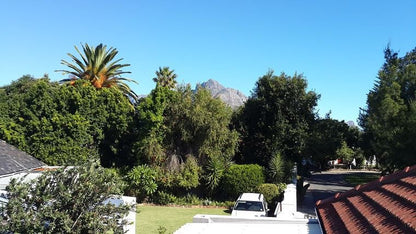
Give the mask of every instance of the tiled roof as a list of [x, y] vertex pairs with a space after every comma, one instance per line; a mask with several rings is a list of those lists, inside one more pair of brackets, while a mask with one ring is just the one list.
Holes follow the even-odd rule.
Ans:
[[45, 164], [35, 158], [11, 145], [7, 144], [4, 140], [0, 140], [0, 176], [28, 170], [40, 167], [45, 166]]
[[412, 233], [416, 233], [416, 166], [408, 167], [401, 171], [385, 176], [377, 180], [364, 185], [359, 185], [353, 189], [330, 198], [316, 202], [316, 209], [320, 223], [324, 233]]

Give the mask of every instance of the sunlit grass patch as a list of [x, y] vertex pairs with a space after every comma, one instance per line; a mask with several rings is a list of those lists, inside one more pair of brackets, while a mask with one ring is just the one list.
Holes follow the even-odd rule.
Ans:
[[358, 174], [354, 174], [346, 175], [344, 180], [353, 186], [355, 186], [360, 184], [364, 184], [378, 179], [381, 175], [378, 173], [360, 173]]
[[172, 233], [178, 229], [185, 224], [191, 222], [194, 215], [199, 214], [227, 215], [229, 215], [224, 208], [196, 208], [176, 207], [160, 206], [142, 205], [138, 205], [137, 208], [138, 213], [136, 215], [136, 233], [146, 234], [150, 234], [159, 233], [160, 230], [166, 230], [165, 234]]

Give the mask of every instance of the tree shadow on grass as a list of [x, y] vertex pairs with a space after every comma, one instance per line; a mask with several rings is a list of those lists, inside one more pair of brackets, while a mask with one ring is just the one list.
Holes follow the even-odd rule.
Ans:
[[230, 209], [226, 209], [222, 211], [226, 213], [228, 214], [231, 214], [232, 210]]

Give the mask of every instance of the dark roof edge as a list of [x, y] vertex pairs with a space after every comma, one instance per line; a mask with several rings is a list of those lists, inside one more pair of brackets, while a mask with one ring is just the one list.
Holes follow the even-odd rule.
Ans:
[[0, 179], [1, 178], [7, 177], [15, 175], [22, 173], [29, 173], [40, 172], [35, 170], [37, 169], [45, 167], [43, 166], [39, 167], [36, 167], [24, 169], [17, 171], [12, 172], [14, 173], [4, 174], [0, 175]]

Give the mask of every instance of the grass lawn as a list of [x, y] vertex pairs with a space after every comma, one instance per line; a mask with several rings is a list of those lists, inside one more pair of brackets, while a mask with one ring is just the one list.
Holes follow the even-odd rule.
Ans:
[[194, 215], [199, 214], [229, 215], [224, 208], [194, 208], [174, 207], [158, 206], [142, 205], [138, 205], [137, 208], [138, 213], [136, 215], [136, 233], [147, 234], [147, 233], [151, 234], [158, 233], [158, 228], [162, 227], [166, 228], [166, 234], [172, 233], [178, 229], [186, 223], [191, 222]]
[[360, 184], [364, 184], [380, 178], [381, 175], [378, 173], [353, 173], [355, 174], [350, 174], [345, 176], [345, 181], [349, 183], [353, 186], [359, 185]]

